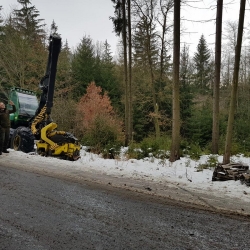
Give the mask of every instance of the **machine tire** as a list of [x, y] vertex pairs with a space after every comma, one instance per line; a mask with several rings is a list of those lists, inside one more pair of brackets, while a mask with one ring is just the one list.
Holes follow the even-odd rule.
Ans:
[[33, 152], [34, 150], [34, 142], [35, 138], [30, 129], [26, 127], [18, 127], [14, 132], [11, 139], [11, 148], [12, 148], [17, 151], [21, 151], [25, 153]]
[[12, 148], [12, 146], [11, 142], [13, 134], [15, 130], [16, 129], [10, 128], [9, 140], [8, 144], [8, 148]]

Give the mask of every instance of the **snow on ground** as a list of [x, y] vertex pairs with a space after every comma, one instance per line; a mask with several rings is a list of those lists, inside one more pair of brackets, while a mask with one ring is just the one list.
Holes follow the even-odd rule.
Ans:
[[[127, 160], [123, 153], [119, 159], [104, 159], [100, 156], [86, 151], [82, 147], [81, 154], [81, 159], [73, 162], [50, 157], [44, 157], [34, 154], [28, 154], [18, 151], [12, 152], [8, 156], [14, 155], [19, 158], [28, 158], [29, 162], [36, 164], [40, 161], [55, 166], [85, 171], [89, 171], [94, 170], [111, 176], [137, 179], [146, 181], [152, 181], [156, 183], [170, 183], [184, 187], [190, 190], [195, 190], [212, 193], [220, 193], [220, 196], [238, 197], [244, 201], [250, 202], [250, 188], [238, 181], [231, 180], [222, 182], [218, 181], [212, 182], [213, 169], [204, 169], [201, 171], [197, 171], [198, 167], [202, 164], [206, 163], [209, 158], [208, 154], [203, 156], [198, 160], [193, 160], [188, 157], [184, 157], [173, 163], [169, 162], [167, 159], [163, 161], [155, 158], [146, 158], [141, 160], [131, 159]], [[250, 159], [241, 155], [231, 157], [232, 162], [237, 162], [244, 163], [250, 166]], [[218, 162], [222, 162], [222, 156], [218, 156]], [[9, 149], [10, 152], [15, 150]]]

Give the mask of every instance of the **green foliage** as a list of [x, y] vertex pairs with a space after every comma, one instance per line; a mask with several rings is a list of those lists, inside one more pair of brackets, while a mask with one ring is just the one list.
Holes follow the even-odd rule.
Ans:
[[133, 103], [134, 139], [139, 142], [153, 132], [159, 137], [160, 131], [165, 131], [169, 124], [168, 125], [170, 114], [169, 109], [169, 100], [165, 94], [165, 89], [170, 87], [171, 62], [170, 59], [168, 38], [166, 30], [170, 31], [172, 27], [167, 20], [169, 19], [168, 12], [173, 7], [169, 2], [169, 5], [164, 7], [167, 13], [159, 13], [163, 18], [162, 31], [157, 28], [157, 18], [154, 17], [157, 10], [157, 1], [153, 0], [145, 4], [139, 4], [135, 8], [137, 9], [137, 13], [141, 13], [142, 18], [139, 18], [135, 25], [135, 29], [136, 31], [133, 37], [133, 70], [132, 89], [134, 93]]
[[237, 143], [234, 139], [232, 142], [231, 151], [231, 155], [235, 155], [241, 152], [242, 152], [241, 149], [241, 142], [239, 142]]
[[69, 132], [75, 134], [75, 122], [74, 117], [75, 119], [75, 113], [71, 111], [76, 109], [76, 104], [74, 100], [69, 96], [56, 96], [58, 97], [54, 97], [54, 100], [53, 107], [51, 115], [52, 115], [53, 119], [57, 124], [58, 125], [58, 129], [61, 130]]
[[[85, 93], [90, 82], [95, 81], [102, 89], [101, 94], [108, 93], [112, 106], [124, 117], [124, 106], [123, 65], [120, 58], [114, 63], [110, 47], [107, 41], [98, 45], [89, 37], [84, 36], [76, 50], [72, 53], [66, 43], [62, 48], [58, 62], [53, 114], [59, 128], [68, 131], [76, 132], [84, 139], [83, 144], [91, 145], [97, 152], [101, 152], [106, 158], [119, 152], [118, 147], [122, 144], [121, 122], [115, 119], [113, 115], [106, 117], [99, 114], [88, 127], [79, 132], [79, 121], [83, 118], [79, 115], [75, 121], [75, 104]], [[162, 52], [163, 58], [159, 58], [161, 45], [159, 39], [161, 35], [156, 28], [154, 21], [149, 18], [150, 11], [157, 11], [156, 6], [142, 5], [141, 11], [146, 14], [143, 19], [138, 17], [133, 44], [132, 86], [133, 104], [133, 140], [137, 142], [130, 145], [128, 151], [130, 157], [139, 159], [152, 156], [164, 159], [168, 157], [167, 151], [170, 147], [170, 138], [155, 139], [149, 135], [154, 133], [154, 122], [150, 114], [154, 113], [153, 97], [159, 107], [159, 117], [160, 127], [164, 134], [171, 136], [172, 99], [170, 58], [167, 54], [168, 46], [166, 42]], [[44, 25], [44, 20], [39, 18], [39, 11], [27, 0], [17, 0], [21, 7], [8, 15], [8, 19], [4, 20], [0, 5], [0, 64], [1, 86], [14, 86], [27, 88], [36, 91], [46, 66], [47, 54], [45, 39], [50, 34], [45, 34]], [[212, 135], [212, 102], [206, 100], [212, 100], [210, 84], [211, 76], [211, 55], [204, 36], [201, 36], [192, 63], [189, 56], [188, 47], [184, 47], [181, 53], [180, 70], [180, 89], [181, 135], [183, 139], [181, 146], [181, 150], [192, 158], [197, 159], [210, 148]], [[250, 155], [250, 134], [249, 130], [250, 118], [250, 92], [248, 63], [244, 66], [242, 61], [239, 83], [237, 104], [231, 153], [236, 154], [240, 152], [246, 155]], [[231, 89], [230, 85], [225, 85], [221, 88], [220, 113], [220, 131], [219, 154], [224, 153], [229, 98]], [[121, 32], [122, 24], [121, 1], [111, 0], [115, 5], [115, 18], [113, 19], [116, 30]], [[232, 77], [230, 70], [230, 61], [227, 62], [228, 69], [223, 68], [221, 82], [229, 82]], [[87, 109], [91, 111], [96, 105], [98, 110], [104, 108], [95, 100]], [[51, 26], [51, 33], [58, 33], [58, 29], [54, 21]], [[208, 162], [208, 168], [212, 163]], [[249, 55], [245, 54], [247, 60]], [[204, 90], [201, 96], [201, 89]]]
[[81, 96], [86, 93], [86, 89], [89, 83], [95, 80], [95, 49], [93, 44], [93, 40], [90, 37], [84, 36], [81, 41], [81, 42], [76, 49], [73, 55], [72, 64], [72, 76], [73, 80], [77, 83], [77, 85], [74, 91], [77, 97]]
[[191, 144], [186, 141], [182, 141], [181, 144], [180, 148], [181, 148], [183, 155], [191, 156], [190, 157], [191, 159], [198, 160], [203, 153], [203, 151], [201, 147], [199, 146], [201, 145], [195, 144]]
[[206, 164], [200, 164], [196, 167], [197, 171], [197, 172], [201, 172], [205, 169], [209, 169], [208, 165]]
[[46, 48], [43, 40], [35, 39], [25, 38], [22, 33], [18, 30], [12, 25], [11, 20], [7, 20], [6, 24], [3, 28], [4, 34], [1, 38], [0, 49], [0, 61], [1, 79], [1, 83], [5, 86], [14, 86], [32, 90], [36, 90], [39, 82], [44, 74], [44, 70], [46, 66], [47, 52]]
[[75, 102], [74, 97], [73, 99], [72, 91], [74, 88], [74, 84], [72, 80], [71, 67], [71, 63], [70, 59], [72, 55], [67, 43], [63, 44], [62, 45], [61, 51], [60, 53], [57, 68], [57, 74], [55, 88], [55, 97], [65, 98], [66, 99], [70, 99]]
[[137, 144], [134, 143], [130, 144], [127, 153], [129, 158], [144, 159], [142, 158], [151, 157], [155, 157], [161, 159], [165, 159], [169, 157], [169, 153], [171, 142], [170, 138], [166, 137], [161, 137], [158, 139], [154, 138], [156, 137], [150, 136], [152, 137], [144, 138], [142, 142]]
[[34, 42], [38, 39], [40, 40], [44, 40], [45, 38], [45, 32], [44, 28], [45, 24], [43, 23], [44, 19], [39, 18], [40, 14], [36, 7], [32, 5], [31, 4], [30, 0], [18, 0], [16, 1], [22, 5], [21, 9], [16, 9], [13, 11], [12, 24], [16, 30], [18, 30], [25, 38], [26, 39]]
[[190, 84], [191, 80], [192, 70], [190, 63], [188, 47], [187, 48], [185, 44], [181, 53], [180, 64], [180, 114], [182, 123], [181, 130], [181, 134], [184, 138], [185, 137], [188, 129], [188, 118], [191, 117], [192, 113], [192, 109], [194, 104], [193, 100], [194, 98], [194, 90], [192, 85]]
[[184, 46], [181, 52], [180, 57], [180, 87], [185, 89], [187, 87], [191, 87], [192, 77], [194, 69], [193, 69], [190, 58], [189, 53], [189, 48], [185, 43]]
[[50, 30], [50, 34], [52, 35], [55, 35], [60, 36], [60, 34], [58, 32], [58, 27], [53, 19], [51, 26], [50, 27], [51, 32]]
[[218, 162], [218, 156], [214, 155], [210, 155], [206, 163], [204, 164], [202, 164], [198, 165], [197, 170], [197, 172], [203, 171], [205, 169], [213, 169], [217, 166]]
[[138, 105], [134, 105], [133, 119], [134, 123], [133, 131], [134, 131], [133, 139], [138, 142], [142, 141], [145, 138], [151, 133], [153, 132], [153, 128], [152, 121], [150, 121], [148, 116], [149, 110], [146, 102], [143, 103], [138, 103]]
[[218, 164], [218, 156], [214, 155], [210, 155], [207, 161], [209, 168], [213, 168], [217, 166], [216, 165]]
[[[159, 122], [161, 131], [164, 131], [164, 134], [168, 135], [171, 134], [171, 117], [172, 109], [171, 111], [172, 106], [171, 101], [171, 90], [169, 86], [163, 89], [157, 95], [158, 99], [158, 103], [159, 111], [157, 115], [154, 111], [152, 95], [148, 87], [146, 78], [148, 77], [144, 74], [142, 76], [137, 74], [136, 81], [133, 83], [138, 87], [135, 93], [135, 97], [133, 101], [133, 119], [134, 123], [133, 128], [133, 138], [136, 142], [140, 142], [144, 139], [155, 133], [154, 118], [156, 116]], [[157, 82], [159, 86], [160, 84], [165, 85], [166, 83]]]
[[204, 147], [211, 141], [212, 135], [212, 113], [211, 106], [207, 103], [200, 108], [197, 107], [192, 110], [192, 115], [191, 117], [187, 119], [186, 132], [186, 138], [190, 140], [191, 142], [196, 144], [203, 148]]
[[250, 120], [250, 87], [248, 84], [239, 88], [239, 92], [240, 98], [238, 98], [237, 109], [236, 116], [235, 114], [234, 133], [234, 139], [235, 141], [238, 145], [239, 150], [243, 153], [250, 152], [250, 132], [249, 128]]
[[110, 19], [112, 20], [114, 26], [114, 30], [117, 35], [120, 35], [123, 29], [123, 24], [124, 24], [122, 12], [123, 12], [122, 9], [123, 5], [122, 7], [122, 2], [118, 0], [111, 0], [115, 5], [114, 4], [115, 12], [114, 10], [115, 17], [111, 17]]
[[102, 43], [100, 54], [100, 60], [97, 66], [95, 80], [96, 84], [97, 84], [102, 87], [103, 91], [107, 92], [114, 107], [120, 110], [121, 108], [121, 97], [122, 93], [121, 90], [115, 70], [115, 64], [112, 57], [111, 52], [110, 46], [106, 40], [103, 45]]
[[75, 84], [74, 91], [74, 95], [77, 99], [86, 93], [86, 89], [89, 84], [93, 81], [99, 86], [101, 86], [102, 90], [107, 92], [111, 100], [112, 104], [116, 108], [120, 109], [120, 105], [121, 92], [120, 88], [119, 83], [115, 74], [115, 65], [112, 60], [113, 60], [111, 55], [110, 46], [107, 41], [106, 41], [98, 47], [93, 44], [93, 40], [89, 37], [84, 36], [81, 41], [77, 48], [73, 54], [73, 59], [71, 64], [72, 68], [72, 80]]
[[135, 59], [135, 63], [146, 70], [148, 70], [151, 65], [151, 60], [155, 62], [156, 61], [157, 61], [158, 54], [157, 41], [157, 35], [156, 28], [152, 22], [153, 21], [148, 18], [144, 18], [138, 22], [136, 26], [138, 30], [134, 37], [135, 49], [135, 53], [134, 55]]
[[142, 158], [141, 154], [142, 156], [141, 149], [138, 147], [140, 147], [139, 144], [133, 143], [132, 142], [129, 146], [127, 151], [126, 152], [127, 157], [130, 159], [140, 159]]
[[207, 88], [211, 77], [210, 76], [211, 69], [210, 60], [211, 55], [206, 42], [204, 35], [202, 35], [197, 46], [197, 52], [195, 52], [193, 60], [194, 60], [194, 62], [196, 70], [196, 81], [195, 79], [196, 86], [198, 86], [202, 88], [202, 89]]
[[142, 158], [148, 157], [158, 153], [160, 148], [160, 144], [159, 141], [158, 141], [154, 138], [145, 138], [140, 144], [141, 147], [140, 148], [142, 151]]
[[86, 133], [83, 135], [82, 142], [83, 145], [87, 145], [91, 147], [91, 151], [95, 153], [102, 153], [105, 158], [112, 158], [119, 153], [119, 149], [122, 145], [123, 141], [119, 130], [117, 130], [117, 127], [111, 124], [110, 123], [107, 119], [107, 118], [100, 115], [95, 118], [92, 124], [91, 129], [86, 130]]
[[79, 135], [83, 138], [84, 145], [91, 146], [93, 152], [102, 153], [106, 156], [111, 148], [116, 148], [117, 146], [121, 146], [123, 141], [122, 124], [119, 119], [116, 115], [114, 111], [109, 98], [105, 92], [102, 96], [102, 91], [101, 87], [97, 87], [93, 81], [87, 88], [87, 93], [82, 97], [77, 105], [76, 120], [77, 125], [75, 126], [77, 130]]
[[189, 120], [192, 115], [192, 112], [194, 104], [193, 102], [194, 96], [191, 90], [192, 90], [191, 86], [189, 85], [182, 85], [180, 89], [180, 114], [182, 122], [181, 131], [181, 135], [182, 137], [186, 137], [189, 129], [190, 124], [189, 123], [190, 120]]

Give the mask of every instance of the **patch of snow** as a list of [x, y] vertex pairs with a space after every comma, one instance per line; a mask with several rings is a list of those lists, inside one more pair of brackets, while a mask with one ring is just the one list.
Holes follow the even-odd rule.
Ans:
[[[51, 157], [43, 157], [33, 153], [28, 154], [10, 149], [8, 151], [15, 151], [8, 155], [8, 157], [12, 157], [14, 156], [20, 158], [20, 162], [24, 158], [28, 158], [32, 165], [40, 161], [54, 167], [67, 168], [86, 171], [94, 170], [111, 176], [131, 178], [160, 183], [169, 182], [181, 186], [181, 185], [187, 187], [191, 190], [200, 190], [204, 192], [215, 193], [231, 197], [237, 197], [247, 202], [250, 202], [250, 191], [249, 187], [239, 181], [232, 180], [223, 182], [219, 181], [212, 181], [213, 169], [204, 169], [201, 171], [197, 171], [198, 166], [206, 163], [209, 158], [209, 155], [204, 155], [198, 160], [193, 160], [188, 157], [183, 157], [173, 163], [166, 159], [164, 161], [151, 157], [139, 160], [133, 159], [127, 160], [124, 155], [125, 149], [123, 149], [121, 157], [118, 159], [104, 159], [99, 155], [87, 152], [85, 148], [83, 147], [80, 152], [81, 158], [76, 161], [67, 161]], [[232, 156], [232, 162], [239, 162], [250, 166], [250, 158], [240, 155]], [[218, 162], [222, 162], [222, 156], [218, 156]]]

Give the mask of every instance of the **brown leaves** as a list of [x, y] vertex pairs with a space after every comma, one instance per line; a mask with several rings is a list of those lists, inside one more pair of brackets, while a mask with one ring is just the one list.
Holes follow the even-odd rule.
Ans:
[[[122, 131], [122, 124], [120, 120], [116, 115], [111, 104], [110, 98], [108, 97], [107, 93], [102, 93], [101, 87], [97, 87], [93, 81], [87, 88], [87, 93], [82, 97], [77, 105], [76, 128], [79, 135], [83, 143], [88, 146], [91, 146], [91, 151], [99, 154], [100, 153], [109, 157], [111, 157], [109, 153], [111, 149], [120, 145], [121, 145], [124, 140], [124, 135]], [[112, 157], [114, 157], [113, 153]]]
[[109, 97], [108, 97], [106, 92], [102, 96], [102, 91], [101, 87], [97, 87], [93, 81], [87, 88], [87, 93], [81, 98], [79, 103], [78, 106], [78, 110], [84, 117], [84, 122], [85, 126], [88, 126], [90, 122], [94, 120], [97, 115], [103, 114], [108, 115], [112, 115], [113, 111], [113, 107], [111, 106], [111, 102]]

